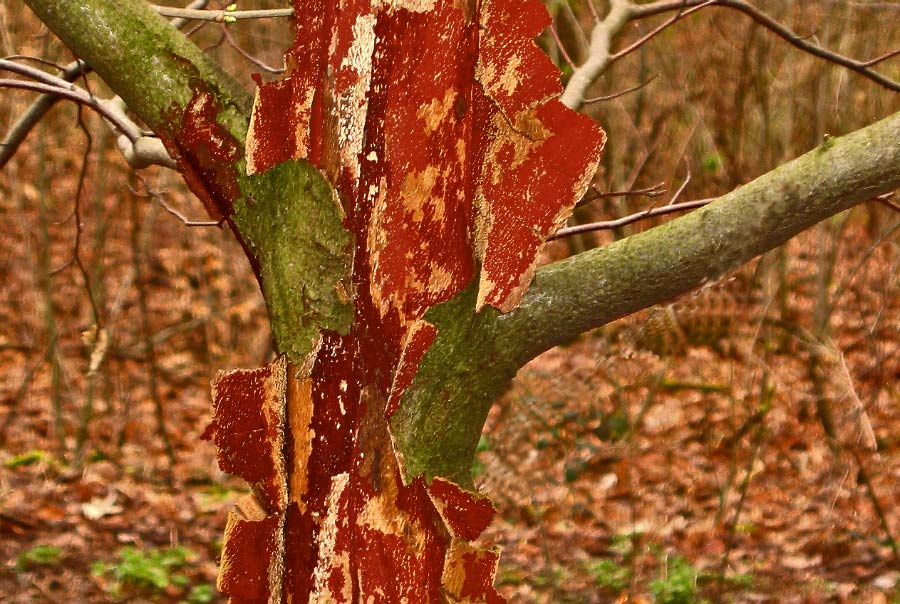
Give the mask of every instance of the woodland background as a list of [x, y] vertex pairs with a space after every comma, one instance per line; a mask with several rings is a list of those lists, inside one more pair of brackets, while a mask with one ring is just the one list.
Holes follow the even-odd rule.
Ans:
[[[512, 603], [900, 602], [900, 273], [900, 214], [890, 201], [862, 205], [819, 226], [735, 274], [665, 307], [656, 307], [544, 354], [522, 370], [487, 422], [475, 471], [501, 513], [484, 541], [504, 548], [497, 584]], [[155, 167], [135, 173], [123, 163], [109, 131], [96, 116], [61, 102], [0, 174], [0, 598], [5, 602], [215, 602], [216, 561], [226, 513], [246, 486], [217, 471], [212, 444], [201, 438], [210, 418], [209, 381], [218, 369], [259, 366], [273, 356], [263, 302], [251, 273], [230, 232], [186, 225], [175, 213], [202, 222], [203, 210], [173, 172]], [[586, 110], [608, 131], [609, 142], [596, 183], [599, 190], [666, 189], [662, 196], [603, 198], [579, 210], [579, 221], [610, 219], [655, 205], [717, 196], [835, 136], [900, 110], [900, 96], [847, 71], [798, 52], [738, 13], [710, 7], [685, 18], [609, 69], [595, 89], [602, 96], [647, 83], [629, 94], [589, 105]], [[885, 2], [765, 1], [755, 3], [794, 30], [846, 55], [867, 59], [900, 48], [900, 4]], [[280, 64], [291, 33], [287, 20], [201, 26], [192, 36], [249, 88], [249, 73]], [[29, 54], [66, 64], [73, 58], [18, 0], [0, 3], [0, 55]], [[547, 0], [566, 51], [578, 59], [590, 20], [583, 2]], [[548, 261], [654, 224], [647, 219], [631, 227], [560, 240], [547, 248]], [[0, 92], [0, 131], [5, 132], [34, 98], [27, 92]], [[103, 356], [87, 357], [93, 312], [111, 333]], [[566, 73], [565, 60], [549, 34], [540, 41]], [[653, 23], [627, 28], [619, 44], [638, 39]], [[900, 78], [900, 58], [879, 64], [885, 74]], [[77, 238], [75, 202], [84, 230]], [[247, 3], [240, 8], [270, 7], [275, 3]], [[85, 273], [73, 262], [76, 245]]]

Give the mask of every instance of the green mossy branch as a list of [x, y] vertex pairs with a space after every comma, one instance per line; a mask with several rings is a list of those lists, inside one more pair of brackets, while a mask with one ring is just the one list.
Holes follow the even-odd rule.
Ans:
[[229, 132], [240, 152], [234, 163], [238, 191], [230, 221], [256, 265], [278, 349], [293, 361], [299, 363], [312, 347], [321, 329], [346, 333], [352, 321], [349, 279], [350, 266], [349, 251], [351, 237], [341, 224], [341, 209], [329, 184], [317, 170], [306, 162], [285, 162], [260, 175], [247, 176], [243, 153], [249, 121], [252, 97], [216, 65], [197, 46], [165, 20], [144, 0], [25, 0], [43, 22], [96, 71], [117, 95], [155, 132], [179, 144], [193, 145], [203, 141], [180, 141], [185, 112], [198, 90], [213, 95], [217, 122]]
[[873, 197], [900, 188], [900, 113], [841, 138], [829, 138], [827, 143], [737, 189], [701, 209], [650, 230], [541, 268], [519, 307], [503, 316], [489, 307], [475, 316], [472, 287], [452, 300], [431, 310], [425, 317], [439, 329], [436, 340], [423, 359], [413, 383], [402, 396], [400, 407], [391, 419], [392, 432], [409, 479], [419, 475], [448, 477], [462, 484], [471, 484], [470, 473], [480, 433], [493, 400], [502, 393], [517, 370], [535, 356], [580, 334], [637, 311], [672, 298], [719, 277], [782, 243], [818, 222]]
[[89, 63], [100, 76], [153, 131], [170, 138], [174, 137], [181, 125], [180, 117], [200, 84], [214, 95], [223, 113], [220, 120], [242, 145], [246, 134], [252, 97], [182, 33], [175, 29], [144, 0], [24, 0], [38, 17], [78, 56]]
[[485, 419], [492, 404], [510, 383], [518, 368], [509, 356], [512, 351], [507, 344], [492, 336], [492, 328], [500, 313], [489, 305], [476, 314], [475, 309], [478, 290], [477, 278], [465, 290], [448, 302], [431, 308], [424, 318], [437, 328], [439, 334], [420, 364], [412, 385], [402, 394], [400, 406], [390, 419], [391, 430], [408, 480], [423, 474], [429, 479], [435, 476], [447, 478], [463, 487], [472, 488], [472, 463]]
[[351, 235], [343, 227], [340, 206], [330, 185], [316, 168], [305, 162], [292, 161], [279, 164], [263, 173], [244, 178], [240, 185], [244, 197], [234, 204], [233, 222], [257, 260], [261, 283], [272, 329], [279, 351], [287, 354], [291, 361], [300, 366], [322, 329], [344, 333], [349, 331], [353, 318], [350, 277], [350, 251]]
[[779, 246], [811, 226], [854, 205], [900, 187], [900, 112], [843, 137], [830, 138], [817, 148], [753, 180], [700, 209], [658, 227], [550, 265], [539, 270], [520, 307], [496, 320], [497, 337], [517, 342], [520, 364], [556, 345], [566, 343], [582, 333], [652, 305], [663, 302], [723, 276], [761, 254]]

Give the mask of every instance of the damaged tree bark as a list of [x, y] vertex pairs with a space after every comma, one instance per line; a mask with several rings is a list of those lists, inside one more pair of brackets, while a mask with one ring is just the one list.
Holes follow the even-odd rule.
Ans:
[[289, 75], [277, 82], [258, 85], [254, 102], [142, 0], [27, 0], [38, 16], [93, 68], [161, 138], [189, 184], [215, 219], [223, 218], [238, 236], [259, 280], [281, 357], [265, 368], [220, 374], [214, 382], [215, 418], [207, 433], [218, 449], [221, 468], [250, 482], [255, 494], [240, 503], [228, 520], [219, 585], [232, 602], [502, 602], [492, 585], [498, 554], [471, 545], [494, 515], [491, 503], [472, 491], [471, 467], [478, 437], [491, 403], [523, 364], [543, 350], [616, 318], [682, 293], [777, 245], [817, 221], [900, 184], [900, 117], [894, 117], [822, 147], [680, 220], [536, 271], [537, 256], [547, 236], [564, 222], [590, 182], [605, 141], [599, 127], [559, 103], [559, 75], [531, 41], [549, 22], [538, 0], [296, 0], [297, 40], [286, 56]]
[[[360, 2], [341, 5], [323, 1], [298, 3], [295, 10], [305, 30], [287, 56], [291, 74], [279, 82], [258, 86], [247, 142], [247, 173], [264, 175], [289, 161], [306, 160], [320, 169], [336, 189], [333, 212], [348, 230], [347, 262], [335, 264], [321, 295], [306, 290], [306, 280], [284, 262], [260, 273], [279, 343], [287, 358], [268, 368], [267, 388], [260, 388], [258, 372], [237, 372], [220, 378], [216, 385], [216, 442], [224, 459], [268, 459], [264, 480], [255, 473], [241, 474], [268, 496], [232, 515], [226, 535], [220, 587], [237, 602], [255, 598], [277, 602], [282, 593], [299, 601], [358, 602], [500, 601], [492, 582], [498, 554], [469, 545], [492, 520], [491, 504], [471, 491], [471, 450], [444, 450], [441, 456], [461, 463], [465, 470], [450, 476], [435, 467], [407, 467], [403, 462], [440, 441], [443, 431], [474, 430], [464, 408], [432, 437], [399, 440], [389, 424], [437, 332], [424, 313], [478, 282], [476, 305], [509, 310], [519, 302], [534, 272], [538, 253], [546, 237], [562, 224], [589, 184], [604, 141], [602, 132], [588, 119], [565, 109], [556, 98], [560, 91], [557, 73], [531, 41], [548, 23], [540, 3]], [[352, 308], [352, 322], [328, 326], [314, 316], [308, 333], [298, 330], [302, 317], [278, 318], [297, 309], [297, 303], [274, 295], [278, 285], [297, 288], [303, 308], [337, 292], [327, 316], [344, 316], [338, 307]], [[236, 431], [270, 435], [260, 443], [273, 448], [260, 455], [246, 448], [249, 438], [231, 446]], [[248, 593], [247, 560], [259, 561], [258, 543], [268, 543], [265, 568], [255, 570], [259, 585]], [[242, 425], [247, 408], [274, 409]], [[262, 402], [285, 399], [283, 409]], [[268, 220], [263, 229], [279, 228]]]

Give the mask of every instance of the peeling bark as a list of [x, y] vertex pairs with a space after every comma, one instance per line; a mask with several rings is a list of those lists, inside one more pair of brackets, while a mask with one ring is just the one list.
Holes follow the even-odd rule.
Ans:
[[438, 331], [425, 317], [429, 309], [458, 295], [471, 284], [478, 288], [478, 304], [511, 310], [527, 289], [539, 249], [586, 189], [604, 142], [603, 134], [589, 119], [570, 112], [558, 102], [559, 76], [531, 40], [549, 21], [541, 4], [533, 0], [395, 2], [318, 0], [295, 3], [296, 15], [305, 28], [287, 55], [288, 77], [257, 89], [247, 144], [248, 172], [262, 176], [285, 162], [305, 160], [318, 167], [336, 187], [347, 229], [353, 234], [352, 267], [354, 321], [347, 334], [324, 330], [308, 378], [290, 377], [288, 403], [288, 435], [290, 499], [286, 519], [285, 597], [301, 602], [501, 602], [492, 585], [498, 554], [471, 545], [494, 516], [490, 502], [468, 491], [469, 474], [441, 478], [441, 467], [403, 467], [417, 444], [393, 439], [389, 422]]
[[287, 366], [282, 357], [271, 365], [255, 370], [220, 373], [213, 383], [214, 419], [204, 435], [213, 439], [222, 471], [241, 477], [253, 487], [253, 494], [243, 498], [228, 516], [223, 543], [218, 588], [236, 602], [251, 602], [280, 603], [284, 570], [284, 531], [288, 494], [288, 483], [284, 450], [286, 430], [286, 406]]

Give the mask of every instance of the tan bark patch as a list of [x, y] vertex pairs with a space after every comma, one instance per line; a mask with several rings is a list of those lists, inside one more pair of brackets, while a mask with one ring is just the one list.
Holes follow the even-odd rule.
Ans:
[[[351, 601], [352, 589], [349, 560], [347, 553], [336, 551], [336, 542], [340, 524], [347, 520], [340, 515], [340, 504], [343, 493], [349, 482], [349, 474], [345, 472], [332, 477], [331, 491], [328, 497], [328, 511], [318, 533], [319, 549], [319, 560], [314, 573], [314, 583], [315, 587], [311, 598], [311, 602], [326, 604]], [[343, 589], [340, 594], [336, 594], [331, 591], [329, 580], [336, 568], [344, 575]]]
[[437, 129], [446, 118], [450, 115], [457, 97], [457, 91], [453, 88], [448, 88], [445, 92], [443, 100], [435, 98], [428, 104], [421, 107], [417, 113], [417, 117], [423, 120], [425, 124], [425, 133], [429, 135]]

